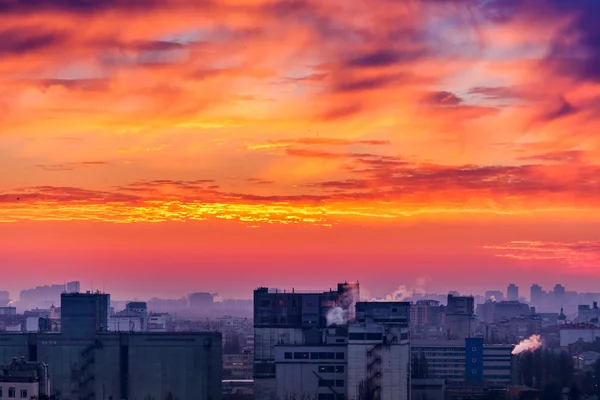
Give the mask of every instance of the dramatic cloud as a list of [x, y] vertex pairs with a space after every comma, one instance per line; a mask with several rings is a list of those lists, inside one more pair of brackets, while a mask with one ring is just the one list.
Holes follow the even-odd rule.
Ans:
[[553, 261], [565, 264], [573, 268], [596, 269], [600, 262], [600, 241], [584, 241], [568, 243], [532, 241], [515, 241], [500, 245], [494, 245], [486, 246], [487, 249], [495, 251], [497, 256], [524, 261]]

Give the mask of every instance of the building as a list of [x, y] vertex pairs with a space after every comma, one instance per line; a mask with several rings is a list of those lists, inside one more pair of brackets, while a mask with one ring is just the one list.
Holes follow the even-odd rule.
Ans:
[[5, 307], [0, 307], [0, 315], [16, 315], [17, 313], [16, 311], [16, 307], [12, 307], [9, 306]]
[[188, 296], [189, 303], [189, 307], [193, 309], [201, 309], [212, 306], [214, 300], [214, 296], [210, 293], [202, 292], [198, 292], [194, 293], [190, 293]]
[[509, 284], [507, 288], [507, 300], [510, 301], [519, 301], [519, 287], [514, 284]]
[[79, 293], [80, 291], [80, 282], [78, 281], [71, 281], [73, 282], [68, 282], [65, 289], [67, 293]]
[[589, 305], [578, 305], [578, 314], [577, 321], [580, 323], [585, 323], [598, 325], [600, 320], [600, 309], [597, 302], [593, 302], [593, 307], [592, 305], [591, 309]]
[[87, 292], [86, 294], [78, 293], [63, 293], [61, 299], [61, 331], [68, 334], [71, 337], [79, 337], [86, 338], [93, 337], [95, 334], [108, 331], [108, 319], [110, 299], [110, 295], [97, 292], [93, 294]]
[[0, 398], [28, 399], [35, 398], [39, 399], [42, 396], [46, 396], [50, 394], [50, 390], [48, 368], [44, 363], [38, 362], [27, 362], [23, 356], [22, 358], [13, 358], [12, 362], [8, 365], [0, 366]]
[[110, 398], [117, 399], [141, 399], [148, 398], [163, 399], [168, 396], [184, 400], [190, 399], [219, 400], [221, 395], [222, 341], [220, 333], [110, 333], [105, 329], [108, 318], [108, 295], [99, 293], [64, 293], [62, 297], [62, 320], [60, 333], [1, 334], [0, 361], [6, 363], [14, 357], [23, 357], [33, 362], [42, 362], [48, 366], [51, 383], [52, 394], [59, 392], [63, 399], [76, 399]]
[[375, 398], [382, 400], [408, 400], [410, 396], [410, 381], [411, 361], [409, 337], [410, 313], [410, 302], [358, 302], [356, 306], [356, 322], [349, 325], [348, 332], [348, 399]]
[[250, 352], [246, 352], [241, 354], [223, 354], [223, 378], [232, 380], [247, 379], [252, 379], [253, 373], [253, 354]]
[[348, 348], [346, 344], [332, 344], [328, 345], [311, 346], [303, 345], [286, 345], [276, 346], [275, 352], [277, 399], [295, 398], [299, 399], [308, 398], [319, 400], [341, 400], [346, 398], [347, 388], [347, 354]]
[[446, 315], [456, 314], [469, 315], [474, 315], [474, 297], [470, 296], [456, 296], [449, 294], [447, 298], [447, 302]]
[[557, 304], [561, 304], [564, 301], [566, 292], [565, 287], [560, 284], [556, 284], [553, 291], [554, 298]]
[[147, 328], [149, 332], [168, 332], [168, 324], [172, 322], [172, 318], [170, 314], [164, 313], [151, 313], [148, 318]]
[[581, 341], [591, 343], [596, 341], [600, 336], [600, 329], [597, 325], [583, 324], [564, 324], [560, 326], [560, 347], [568, 347], [569, 345], [581, 340]]
[[433, 300], [418, 300], [415, 304], [411, 306], [411, 312], [410, 321], [413, 328], [425, 326], [437, 326], [442, 325], [444, 310], [439, 301]]
[[322, 332], [330, 325], [345, 324], [354, 316], [354, 302], [358, 298], [359, 288], [358, 283], [343, 283], [337, 285], [337, 290], [314, 292], [260, 288], [254, 290], [254, 395], [257, 400], [265, 400], [274, 399], [277, 391], [276, 379], [276, 346], [285, 345], [320, 345]]
[[413, 358], [425, 358], [427, 363], [426, 379], [444, 379], [448, 386], [470, 384], [487, 384], [503, 386], [509, 386], [513, 381], [513, 361], [512, 351], [515, 345], [485, 345], [481, 338], [468, 338], [464, 340], [438, 341], [427, 341], [413, 340], [411, 344], [411, 353]]
[[541, 286], [537, 285], [538, 284], [534, 284], [531, 286], [530, 293], [530, 303], [534, 305], [541, 305], [543, 302], [544, 293]]

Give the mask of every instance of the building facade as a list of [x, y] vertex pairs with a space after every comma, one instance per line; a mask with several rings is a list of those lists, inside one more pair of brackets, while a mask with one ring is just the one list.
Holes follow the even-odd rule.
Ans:
[[[359, 288], [357, 283], [342, 283], [337, 285], [337, 290], [331, 290], [323, 292], [313, 292], [260, 288], [254, 291], [254, 394], [256, 400], [270, 400], [275, 398], [277, 392], [276, 377], [276, 346], [285, 345], [303, 345], [320, 344], [323, 330], [327, 328], [328, 324], [337, 323], [344, 323], [353, 318], [354, 310], [354, 303], [358, 298]], [[337, 319], [333, 321], [329, 319], [330, 311], [335, 309]]]

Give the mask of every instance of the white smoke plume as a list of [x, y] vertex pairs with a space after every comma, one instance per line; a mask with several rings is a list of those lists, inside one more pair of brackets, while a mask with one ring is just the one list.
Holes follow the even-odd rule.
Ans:
[[513, 349], [512, 354], [515, 355], [520, 354], [524, 352], [530, 351], [534, 351], [542, 346], [540, 335], [533, 335], [528, 338], [523, 340]]
[[346, 292], [338, 298], [337, 306], [329, 310], [326, 316], [327, 326], [336, 325], [345, 325], [349, 320], [354, 318], [355, 305], [359, 298], [358, 284], [355, 282], [350, 282]]
[[374, 298], [370, 301], [404, 301], [410, 298], [416, 294], [424, 294], [425, 290], [419, 287], [417, 288], [409, 288], [405, 285], [401, 285], [391, 294], [389, 294], [382, 298]]
[[327, 326], [336, 325], [343, 325], [347, 323], [348, 319], [348, 311], [340, 307], [336, 307], [329, 310], [326, 316], [327, 322]]
[[496, 297], [493, 295], [491, 295], [489, 300], [493, 302], [496, 302]]

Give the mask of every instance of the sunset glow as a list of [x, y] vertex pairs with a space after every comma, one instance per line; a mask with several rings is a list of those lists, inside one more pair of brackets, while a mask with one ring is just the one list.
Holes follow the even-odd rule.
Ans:
[[[146, 272], [140, 293], [145, 295], [169, 273], [180, 271], [174, 261], [197, 264], [185, 289], [202, 288], [203, 282], [220, 284], [224, 294], [239, 297], [268, 278], [295, 253], [311, 258], [310, 266], [292, 265], [285, 279], [326, 268], [342, 279], [360, 279], [375, 292], [413, 282], [420, 277], [455, 269], [471, 274], [481, 268], [530, 271], [544, 261], [549, 285], [555, 277], [599, 277], [600, 249], [600, 48], [599, 1], [427, 0], [318, 1], [226, 0], [0, 0], [0, 239], [0, 262], [16, 269], [8, 285], [15, 288], [27, 284], [32, 268], [43, 282], [53, 276], [44, 264], [64, 265], [57, 279], [100, 279], [84, 256], [71, 257], [78, 247], [66, 238], [79, 237], [90, 251], [102, 248], [98, 236], [118, 247], [104, 262]], [[251, 273], [252, 279], [223, 280], [212, 262], [222, 256], [231, 258], [236, 274]], [[268, 265], [247, 255], [257, 250], [245, 242], [249, 236], [263, 255], [273, 254]], [[226, 242], [228, 247], [211, 246], [198, 255], [190, 230], [197, 241]], [[159, 255], [169, 241], [181, 243], [174, 256]], [[160, 237], [155, 225], [169, 227], [163, 242], [143, 236]], [[455, 282], [467, 291], [481, 282]], [[320, 256], [340, 255], [335, 264]], [[326, 247], [314, 239], [328, 237]], [[375, 260], [390, 256], [379, 268]], [[175, 281], [163, 293], [174, 293]], [[107, 279], [118, 289], [119, 279]], [[127, 226], [137, 224], [135, 236]], [[367, 241], [359, 227], [369, 231]]]

